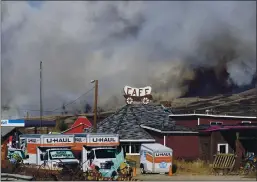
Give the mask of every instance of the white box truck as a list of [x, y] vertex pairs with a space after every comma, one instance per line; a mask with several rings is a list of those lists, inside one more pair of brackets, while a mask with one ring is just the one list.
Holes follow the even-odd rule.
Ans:
[[44, 164], [48, 168], [57, 170], [63, 168], [61, 167], [62, 163], [66, 165], [79, 165], [79, 160], [75, 158], [75, 157], [71, 149], [72, 146], [74, 146], [74, 135], [56, 135], [58, 134], [34, 135], [35, 134], [29, 135], [21, 135], [20, 138], [20, 148], [27, 156], [28, 154], [28, 159], [25, 161], [29, 164], [41, 165]]
[[150, 143], [148, 144], [143, 144], [141, 145], [140, 154], [140, 170], [142, 174], [149, 173], [168, 173], [170, 168], [171, 166], [172, 168], [172, 158], [173, 150], [161, 144], [157, 143]]
[[90, 170], [96, 166], [103, 170], [110, 170], [110, 169], [112, 165], [112, 161], [116, 159], [117, 149], [119, 145], [119, 135], [115, 134], [88, 134], [87, 137], [87, 144], [83, 146], [82, 155], [82, 161], [83, 171], [85, 172], [88, 170]]

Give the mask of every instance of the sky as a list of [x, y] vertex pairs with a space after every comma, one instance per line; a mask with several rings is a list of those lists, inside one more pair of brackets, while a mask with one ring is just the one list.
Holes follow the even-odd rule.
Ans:
[[28, 1], [28, 3], [31, 7], [40, 9], [41, 5], [45, 2], [42, 1]]
[[[250, 84], [256, 71], [256, 2], [244, 1], [203, 1], [199, 2], [191, 1], [128, 1], [124, 2], [114, 1], [81, 1], [67, 2], [61, 1], [21, 2], [7, 1], [2, 3], [2, 66], [3, 70], [2, 77], [2, 104], [8, 105], [15, 108], [27, 108], [32, 110], [39, 108], [39, 62], [43, 61], [43, 99], [44, 110], [51, 110], [59, 107], [63, 104], [75, 99], [92, 88], [91, 79], [99, 79], [99, 105], [109, 108], [117, 107], [125, 103], [123, 96], [123, 86], [128, 85], [134, 87], [152, 86], [155, 97], [170, 99], [179, 97], [188, 91], [188, 81], [196, 79], [195, 69], [213, 69], [216, 77], [220, 79], [223, 68], [227, 71], [228, 77], [223, 81], [240, 86]], [[76, 103], [80, 107], [80, 102], [92, 102], [93, 93], [91, 92]], [[210, 80], [209, 85], [214, 81]]]

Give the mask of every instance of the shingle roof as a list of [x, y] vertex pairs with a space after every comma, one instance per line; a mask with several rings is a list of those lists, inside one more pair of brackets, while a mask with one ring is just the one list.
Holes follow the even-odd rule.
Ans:
[[[153, 137], [142, 128], [141, 129], [140, 125], [151, 125], [160, 124], [164, 123], [166, 125], [170, 125], [169, 117], [168, 116], [172, 113], [170, 109], [166, 109], [161, 105], [157, 105], [151, 104], [147, 105], [143, 105], [127, 105], [123, 107], [107, 118], [103, 120], [97, 124], [97, 132], [106, 133], [110, 133], [108, 134], [115, 133], [120, 135], [120, 139], [131, 139], [135, 140], [140, 139], [140, 140], [147, 139], [153, 139]], [[94, 128], [91, 128], [86, 131], [88, 132], [92, 132]]]

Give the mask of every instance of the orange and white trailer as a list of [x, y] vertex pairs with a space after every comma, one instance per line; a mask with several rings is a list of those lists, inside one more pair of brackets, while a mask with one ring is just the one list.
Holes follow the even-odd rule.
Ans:
[[157, 143], [151, 143], [147, 144], [143, 144], [141, 145], [140, 154], [140, 169], [142, 174], [147, 173], [168, 173], [170, 168], [172, 167], [172, 160], [173, 150], [161, 144]]

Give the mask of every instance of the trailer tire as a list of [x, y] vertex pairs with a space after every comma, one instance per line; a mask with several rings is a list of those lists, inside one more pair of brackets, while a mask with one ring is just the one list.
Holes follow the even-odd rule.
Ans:
[[140, 170], [141, 174], [145, 174], [146, 173], [144, 167], [144, 165], [142, 164], [140, 164]]

